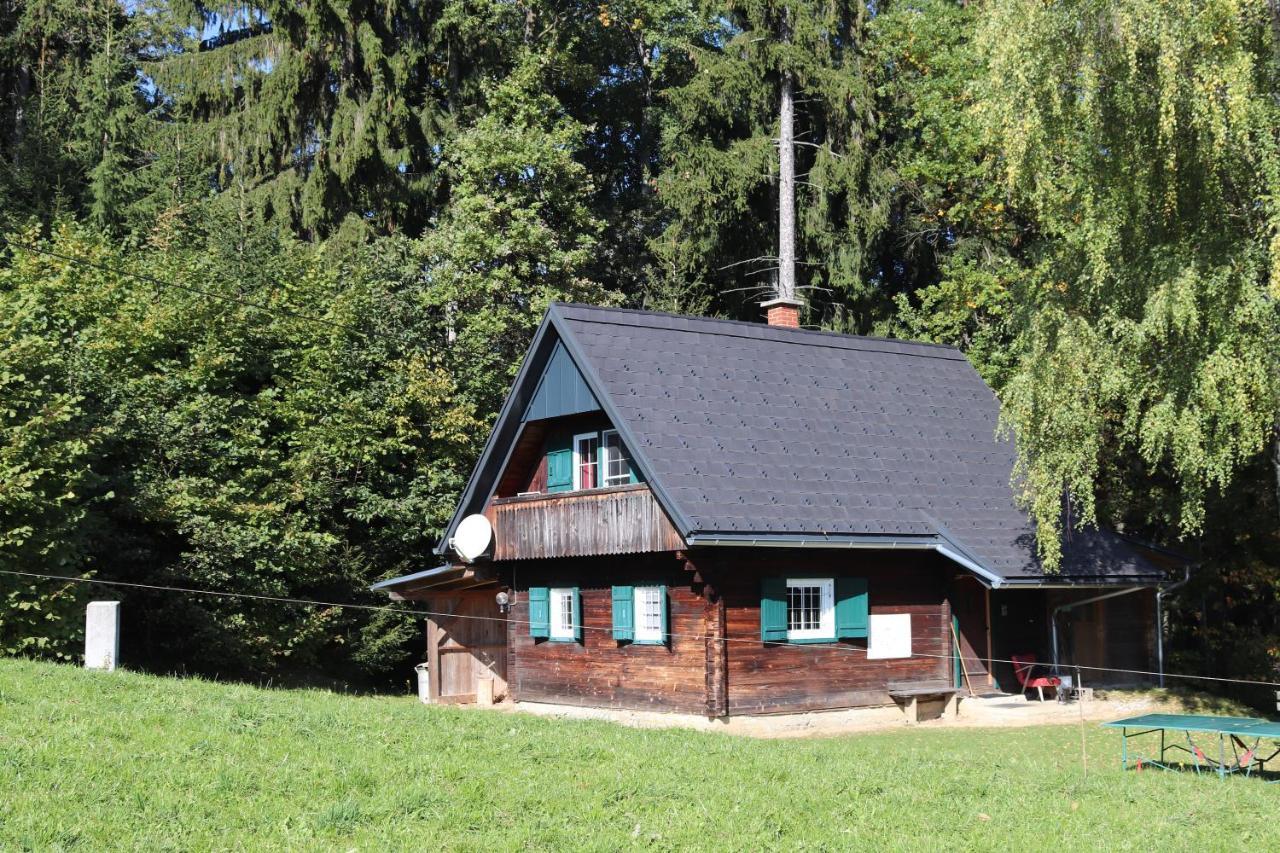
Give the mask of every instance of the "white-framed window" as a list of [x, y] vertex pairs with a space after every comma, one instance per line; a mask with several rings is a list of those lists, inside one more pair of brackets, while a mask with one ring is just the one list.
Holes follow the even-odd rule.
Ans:
[[616, 430], [608, 430], [602, 433], [604, 463], [603, 482], [604, 486], [622, 485], [632, 482], [631, 462], [621, 438]]
[[560, 640], [576, 640], [576, 627], [574, 623], [574, 588], [551, 588], [548, 593], [549, 609], [549, 638]]
[[598, 488], [601, 484], [599, 478], [600, 438], [597, 432], [574, 435], [573, 450], [573, 458], [574, 462], [572, 486], [574, 490]]
[[835, 639], [835, 629], [834, 578], [788, 578], [786, 582], [787, 600], [787, 640]]
[[663, 606], [664, 586], [641, 586], [634, 588], [634, 638], [636, 642], [661, 643], [665, 640], [663, 628]]

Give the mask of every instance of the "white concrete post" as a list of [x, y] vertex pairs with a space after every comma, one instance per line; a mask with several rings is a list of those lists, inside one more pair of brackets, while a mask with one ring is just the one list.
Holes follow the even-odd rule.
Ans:
[[86, 612], [85, 651], [85, 668], [110, 671], [116, 669], [119, 653], [119, 601], [95, 601], [88, 604]]

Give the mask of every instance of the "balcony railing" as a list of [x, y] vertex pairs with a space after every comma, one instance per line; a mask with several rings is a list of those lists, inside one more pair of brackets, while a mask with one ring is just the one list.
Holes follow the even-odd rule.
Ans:
[[486, 512], [494, 528], [494, 561], [671, 551], [683, 549], [686, 545], [646, 485], [639, 484], [569, 493], [527, 495], [494, 499]]

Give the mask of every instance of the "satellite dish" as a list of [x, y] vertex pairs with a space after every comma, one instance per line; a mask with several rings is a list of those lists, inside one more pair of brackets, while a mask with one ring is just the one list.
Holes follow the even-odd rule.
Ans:
[[472, 514], [463, 519], [459, 524], [451, 541], [451, 547], [464, 562], [473, 562], [487, 551], [492, 541], [493, 533], [489, 520], [483, 514]]

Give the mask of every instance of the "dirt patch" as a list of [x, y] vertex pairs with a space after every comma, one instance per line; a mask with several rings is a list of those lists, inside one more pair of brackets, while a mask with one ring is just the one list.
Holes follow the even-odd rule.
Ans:
[[1146, 713], [1182, 711], [1201, 699], [1152, 690], [1096, 692], [1092, 699], [1062, 704], [1052, 700], [1041, 702], [1017, 696], [973, 697], [960, 699], [958, 716], [909, 724], [902, 710], [896, 706], [849, 709], [798, 714], [743, 716], [714, 720], [695, 715], [583, 707], [538, 703], [503, 703], [484, 709], [562, 718], [601, 720], [637, 728], [683, 728], [763, 738], [819, 737], [905, 728], [939, 728], [1018, 727], [1107, 721]]

